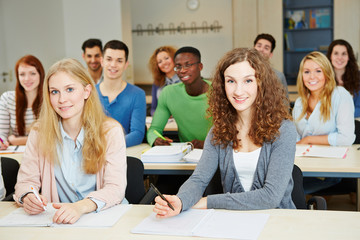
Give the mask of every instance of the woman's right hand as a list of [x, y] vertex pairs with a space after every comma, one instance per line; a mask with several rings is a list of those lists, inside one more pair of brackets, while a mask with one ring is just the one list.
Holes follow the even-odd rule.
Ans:
[[167, 202], [162, 199], [161, 197], [157, 196], [155, 199], [156, 204], [155, 205], [153, 210], [156, 214], [157, 213], [156, 217], [161, 218], [166, 218], [178, 215], [180, 212], [182, 208], [182, 203], [180, 199], [180, 198], [175, 195], [164, 195], [164, 196], [170, 203], [174, 208], [176, 210], [173, 210], [169, 207]]
[[4, 142], [3, 144], [0, 140], [0, 150], [6, 150], [9, 146], [9, 142], [7, 141], [2, 141]]
[[166, 140], [161, 139], [163, 138], [157, 137], [159, 138], [155, 138], [157, 139], [155, 140], [153, 145], [155, 146], [158, 145], [172, 145], [170, 144], [174, 141], [173, 140], [167, 137], [166, 138], [165, 136]]
[[28, 193], [23, 199], [23, 207], [26, 213], [27, 212], [29, 214], [34, 215], [38, 214], [44, 211], [43, 205], [44, 206], [46, 206], [48, 202], [46, 198], [44, 196], [40, 195], [39, 195], [42, 201], [43, 202], [39, 202], [39, 201], [33, 193]]

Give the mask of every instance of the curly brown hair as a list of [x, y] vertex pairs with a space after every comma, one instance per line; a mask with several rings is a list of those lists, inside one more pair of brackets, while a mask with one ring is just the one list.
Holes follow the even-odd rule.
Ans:
[[174, 47], [170, 46], [163, 46], [156, 49], [151, 56], [149, 60], [148, 66], [153, 76], [154, 82], [155, 85], [160, 87], [164, 85], [165, 83], [165, 73], [160, 70], [158, 66], [157, 59], [157, 55], [161, 52], [167, 52], [172, 59], [174, 58], [174, 53], [175, 55], [176, 50]]
[[238, 130], [235, 123], [238, 122], [238, 113], [227, 98], [225, 90], [225, 83], [224, 72], [229, 66], [239, 62], [248, 61], [250, 65], [255, 71], [255, 76], [257, 80], [258, 89], [258, 93], [254, 103], [254, 109], [249, 134], [250, 139], [257, 145], [261, 145], [265, 142], [273, 142], [279, 133], [279, 129], [281, 124], [284, 119], [292, 119], [289, 110], [289, 101], [286, 97], [285, 90], [272, 69], [269, 62], [255, 49], [241, 48], [236, 48], [229, 52], [219, 61], [214, 74], [212, 83], [212, 87], [209, 92], [209, 103], [208, 114], [213, 118], [213, 144], [226, 146], [232, 142], [233, 144], [233, 149], [238, 149], [242, 146], [240, 140], [237, 138]]
[[359, 90], [360, 92], [360, 79], [359, 68], [357, 64], [353, 49], [352, 48], [350, 44], [346, 41], [342, 39], [337, 39], [332, 42], [329, 47], [327, 53], [327, 57], [331, 63], [331, 55], [333, 51], [333, 48], [338, 45], [344, 46], [346, 47], [349, 58], [349, 60], [345, 68], [345, 72], [342, 77], [343, 82], [344, 84], [344, 88], [349, 91], [352, 95], [355, 95]]

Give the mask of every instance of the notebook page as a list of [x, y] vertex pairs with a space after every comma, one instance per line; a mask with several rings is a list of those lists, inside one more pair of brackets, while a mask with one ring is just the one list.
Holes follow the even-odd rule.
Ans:
[[26, 147], [25, 145], [21, 145], [17, 146], [12, 145], [10, 146], [5, 150], [0, 150], [0, 153], [22, 153], [24, 152]]
[[18, 226], [26, 227], [47, 226], [51, 226], [52, 224], [52, 220], [56, 210], [50, 205], [52, 204], [48, 204], [47, 207], [47, 211], [45, 211], [39, 214], [35, 215], [31, 215], [25, 212], [23, 208], [18, 208], [0, 219], [0, 226], [15, 227], [20, 227]]
[[194, 236], [204, 237], [219, 238], [242, 239], [257, 239], [265, 225], [270, 215], [269, 214], [251, 213], [244, 213], [236, 211], [214, 211], [196, 230], [194, 233]]
[[117, 205], [111, 208], [98, 212], [99, 213], [94, 212], [82, 215], [80, 219], [76, 223], [72, 224], [54, 224], [52, 220], [54, 215], [57, 210], [53, 208], [52, 204], [47, 204], [47, 209], [48, 210], [36, 215], [30, 215], [25, 212], [23, 208], [19, 208], [0, 219], [0, 226], [12, 226], [16, 227], [20, 226], [27, 227], [46, 226], [61, 227], [92, 227], [90, 228], [99, 227], [110, 227], [114, 225], [121, 217], [124, 214], [133, 206], [128, 204], [123, 204]]
[[187, 236], [192, 236], [193, 230], [202, 219], [212, 212], [212, 210], [203, 210], [191, 209], [186, 211], [185, 211], [176, 216], [164, 219], [160, 219], [156, 218], [156, 214], [153, 213], [142, 221], [142, 222], [130, 231], [133, 233], [151, 234], [164, 235]]
[[141, 160], [144, 162], [180, 162], [185, 154], [191, 150], [191, 146], [190, 146], [185, 143], [175, 143], [177, 144], [173, 144], [170, 146], [155, 146], [145, 152], [141, 155]]
[[97, 213], [95, 212], [87, 213], [89, 214], [84, 214], [76, 223], [72, 224], [55, 224], [52, 226], [57, 227], [68, 227], [95, 228], [112, 227], [129, 209], [133, 206], [129, 204], [120, 204], [113, 207], [104, 210]]
[[335, 158], [345, 158], [348, 150], [348, 147], [344, 147], [326, 146], [318, 146], [314, 145], [300, 146], [296, 145], [296, 155], [294, 156], [316, 157]]
[[201, 149], [193, 149], [193, 150], [184, 156], [183, 159], [187, 162], [197, 162], [195, 163], [199, 162], [200, 159], [202, 155], [203, 150]]

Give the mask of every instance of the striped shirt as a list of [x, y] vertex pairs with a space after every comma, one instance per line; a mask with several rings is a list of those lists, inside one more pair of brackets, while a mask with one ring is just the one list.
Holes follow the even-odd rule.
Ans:
[[[4, 93], [3, 93], [0, 98], [0, 136], [3, 140], [7, 140], [9, 135], [12, 135], [19, 136], [17, 129], [16, 122], [16, 112], [15, 91], [8, 91]], [[32, 108], [27, 108], [24, 116], [26, 128], [26, 135], [28, 135], [30, 129], [30, 125], [34, 122], [35, 118], [35, 116], [32, 110]]]

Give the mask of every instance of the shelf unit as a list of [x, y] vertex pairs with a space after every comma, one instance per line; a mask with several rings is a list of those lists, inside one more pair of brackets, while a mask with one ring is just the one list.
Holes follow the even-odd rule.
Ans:
[[283, 16], [284, 52], [284, 72], [288, 85], [295, 85], [300, 63], [303, 57], [311, 51], [319, 51], [326, 54], [327, 48], [333, 40], [333, 0], [283, 0]]

